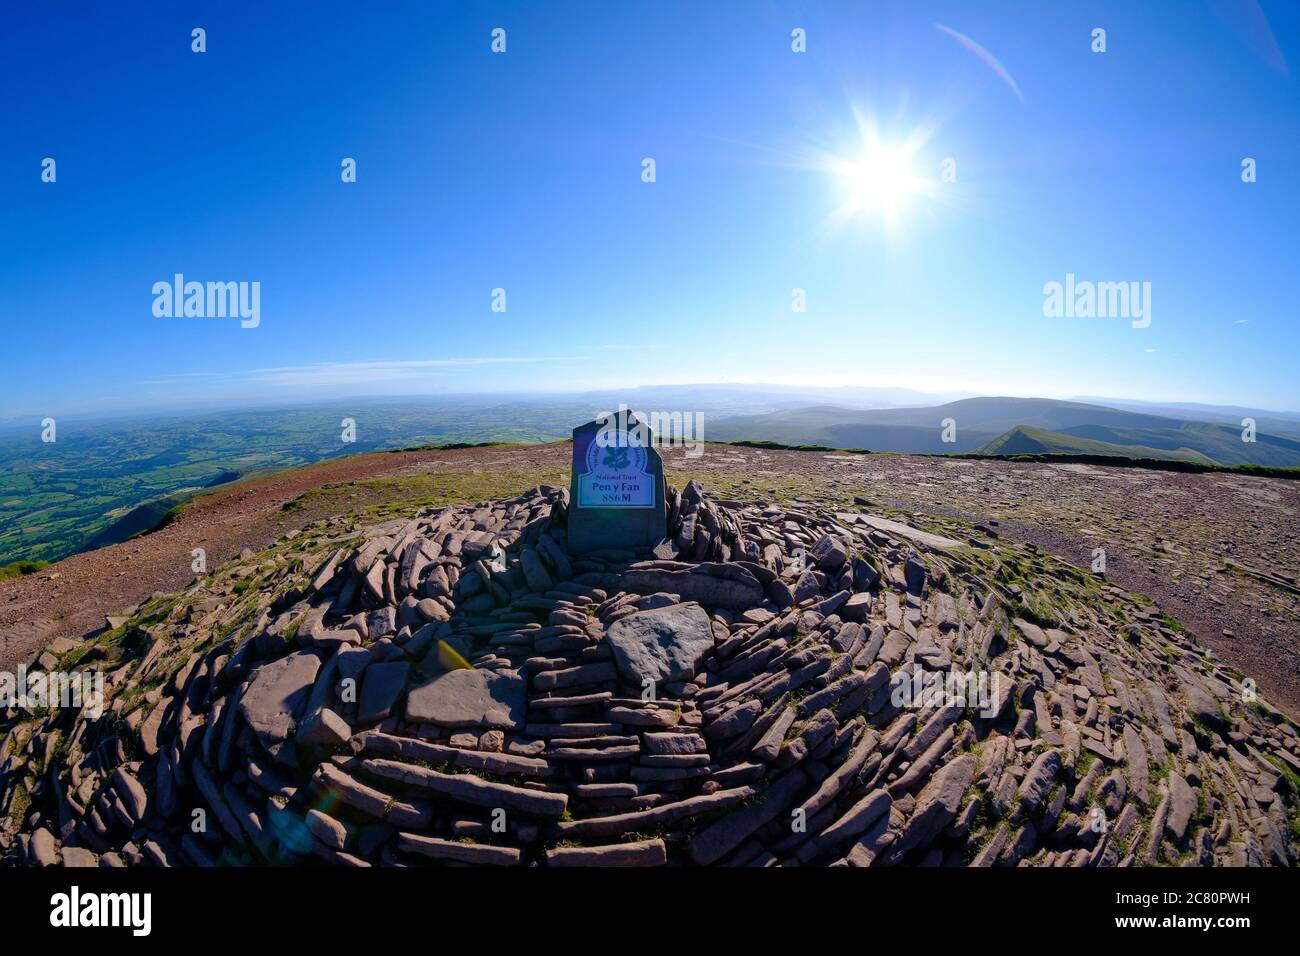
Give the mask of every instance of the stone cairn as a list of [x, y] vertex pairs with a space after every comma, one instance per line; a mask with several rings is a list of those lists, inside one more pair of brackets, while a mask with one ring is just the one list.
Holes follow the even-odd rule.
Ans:
[[[543, 486], [510, 500], [432, 511], [363, 531], [341, 519], [141, 609], [131, 622], [72, 654], [107, 673], [109, 704], [100, 717], [69, 709], [4, 714], [0, 759], [0, 852], [7, 863], [78, 866], [321, 863], [343, 865], [970, 865], [1289, 864], [1294, 862], [1300, 741], [1290, 720], [1249, 695], [1241, 679], [1154, 610], [1085, 573], [989, 535], [959, 541], [873, 515], [709, 500], [694, 482], [668, 495], [670, 536], [649, 554], [601, 552], [572, 558], [565, 550], [566, 491]], [[980, 670], [999, 677], [987, 706], [912, 706], [896, 696], [891, 677]]]

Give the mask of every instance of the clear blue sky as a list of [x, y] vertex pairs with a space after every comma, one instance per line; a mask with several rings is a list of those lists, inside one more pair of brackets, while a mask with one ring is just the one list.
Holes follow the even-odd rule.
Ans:
[[[189, 2], [91, 3], [53, 0], [0, 11], [0, 307], [5, 355], [0, 416], [261, 398], [303, 400], [345, 395], [735, 381], [894, 386], [1007, 394], [1094, 395], [1300, 408], [1296, 233], [1300, 219], [1300, 5], [1289, 2], [1062, 3], [662, 2]], [[874, 207], [845, 212], [854, 190], [826, 168], [828, 157], [860, 158], [864, 127], [876, 128], [886, 149], [911, 143], [908, 167], [924, 185], [887, 222]], [[179, 271], [191, 279], [260, 281], [262, 323], [153, 317], [151, 286]], [[1042, 286], [1069, 273], [1086, 280], [1151, 282], [1151, 323], [1044, 317]], [[946, 157], [956, 160], [957, 182], [933, 184]], [[340, 182], [342, 157], [358, 160], [358, 183]], [[1241, 183], [1241, 158], [1258, 160], [1258, 183]], [[208, 53], [191, 53], [191, 28], [206, 28]], [[1107, 29], [1107, 53], [1090, 52], [1092, 28]], [[491, 53], [491, 29], [507, 29], [507, 53]], [[492, 288], [506, 288], [508, 312], [489, 310]], [[44, 157], [57, 159], [57, 183], [39, 181]], [[793, 287], [807, 289], [807, 313], [790, 311]], [[790, 51], [792, 28], [807, 30], [807, 53]], [[640, 181], [645, 156], [657, 160], [657, 183]]]

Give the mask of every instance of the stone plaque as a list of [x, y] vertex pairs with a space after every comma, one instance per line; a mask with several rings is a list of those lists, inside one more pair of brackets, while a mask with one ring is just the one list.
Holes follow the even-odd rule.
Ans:
[[662, 459], [653, 445], [653, 437], [643, 420], [621, 413], [600, 418], [574, 429], [570, 504], [568, 518], [568, 543], [570, 552], [578, 553], [601, 550], [632, 550], [652, 547], [667, 535], [667, 517]]

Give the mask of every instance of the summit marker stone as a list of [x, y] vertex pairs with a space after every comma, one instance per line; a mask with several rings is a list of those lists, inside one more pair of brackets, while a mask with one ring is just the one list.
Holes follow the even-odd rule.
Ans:
[[567, 535], [569, 551], [576, 554], [604, 550], [637, 550], [653, 547], [667, 536], [667, 512], [662, 459], [653, 444], [653, 434], [643, 421], [622, 409], [618, 415], [608, 414], [574, 429], [571, 488]]

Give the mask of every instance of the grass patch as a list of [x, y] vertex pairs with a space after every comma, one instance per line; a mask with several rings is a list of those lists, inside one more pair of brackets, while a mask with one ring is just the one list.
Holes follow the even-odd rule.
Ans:
[[339, 514], [352, 513], [363, 519], [383, 517], [396, 513], [406, 514], [418, 509], [442, 507], [454, 503], [475, 502], [515, 496], [538, 484], [568, 486], [568, 469], [543, 469], [522, 470], [487, 470], [421, 474], [367, 479], [328, 485], [308, 492], [282, 505], [285, 512], [308, 510]]
[[19, 560], [0, 566], [0, 580], [12, 579], [35, 573], [49, 566], [49, 562], [44, 560]]
[[1168, 627], [1177, 633], [1182, 634], [1186, 633], [1184, 626], [1168, 614], [1163, 612], [1159, 615], [1159, 619]]
[[31, 806], [31, 796], [22, 784], [18, 783], [10, 803], [9, 817], [15, 826], [21, 825]]

